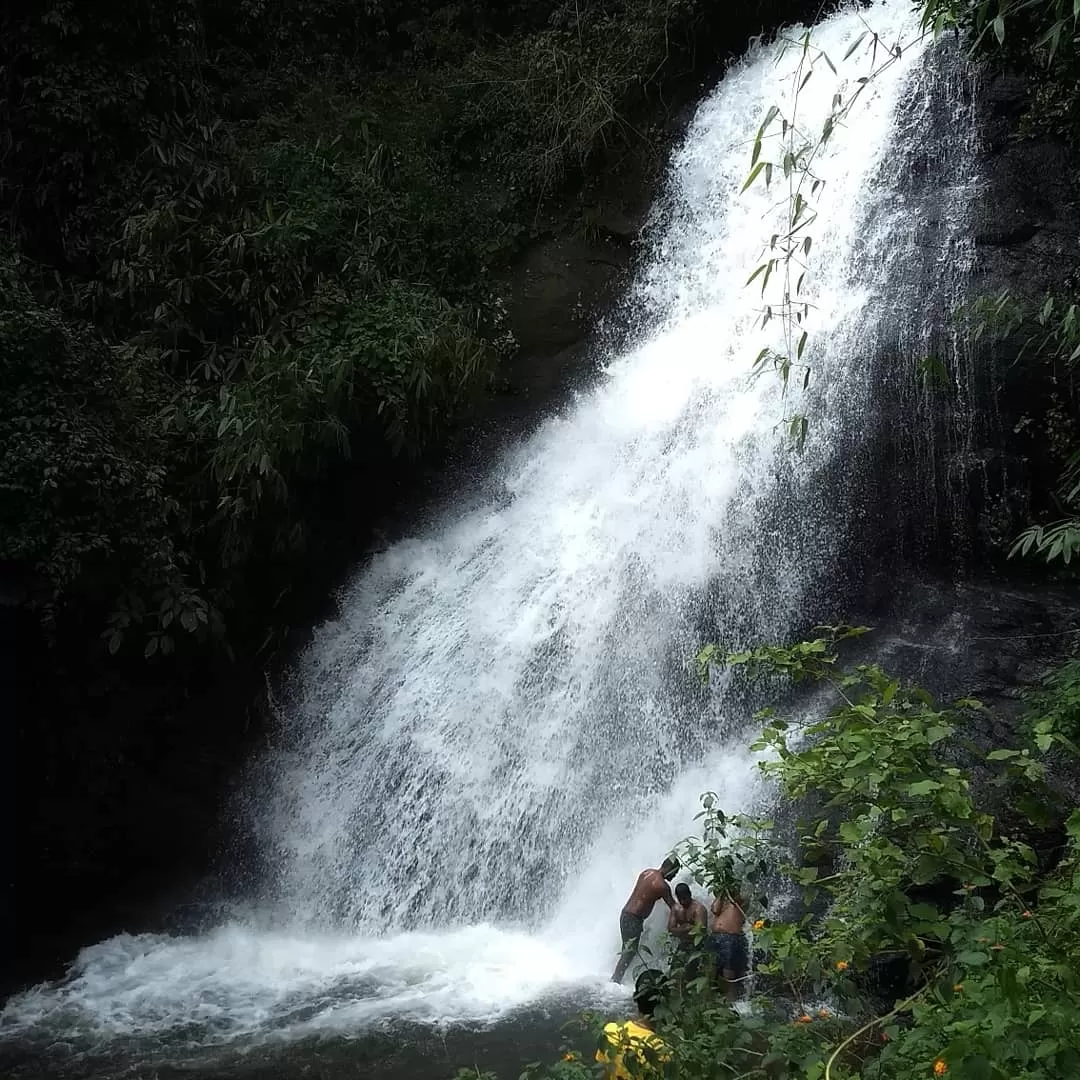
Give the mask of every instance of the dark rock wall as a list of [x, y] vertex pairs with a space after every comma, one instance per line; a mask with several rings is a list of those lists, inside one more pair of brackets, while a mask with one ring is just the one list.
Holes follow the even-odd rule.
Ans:
[[[926, 289], [944, 267], [934, 262], [947, 252], [946, 271], [954, 258], [970, 263], [970, 272], [954, 299], [959, 305], [1008, 292], [1038, 304], [1047, 293], [1064, 294], [1080, 280], [1080, 150], [1059, 134], [1031, 131], [1028, 119], [1032, 92], [1029, 80], [1015, 75], [983, 72], [979, 79], [944, 80], [929, 123], [965, 115], [957, 99], [972, 95], [968, 120], [976, 130], [973, 167], [978, 179], [966, 251], [949, 250], [944, 240], [949, 207], [939, 199], [933, 187], [964, 163], [947, 162], [949, 151], [910, 154], [905, 200], [911, 204], [915, 246], [906, 280], [897, 282], [897, 294], [882, 299], [883, 323], [878, 344], [879, 387], [871, 417], [877, 492], [860, 527], [877, 547], [878, 581], [872, 571], [866, 588], [886, 592], [896, 563], [942, 577], [1030, 577], [1037, 567], [1006, 558], [1012, 541], [1032, 519], [1045, 520], [1056, 512], [1049, 498], [1062, 468], [1050, 429], [1080, 415], [1070, 376], [1034, 350], [1021, 351], [1022, 335], [1003, 340], [988, 332], [975, 339], [973, 323], [954, 310], [926, 310]], [[922, 318], [936, 327], [927, 346], [904, 328], [904, 319], [914, 325]], [[916, 366], [925, 347], [927, 360], [940, 364], [940, 373], [922, 374]]]
[[[1080, 270], [1080, 150], [1059, 133], [1030, 131], [1027, 116], [1033, 96], [1029, 81], [1016, 75], [1000, 74], [987, 78], [978, 100], [982, 148], [980, 166], [984, 179], [975, 224], [976, 257], [970, 292], [972, 296], [996, 296], [1005, 290], [1036, 304], [1048, 293], [1060, 296], [1075, 286]], [[1056, 486], [1061, 465], [1052, 448], [1048, 425], [1056, 408], [1075, 414], [1076, 402], [1067, 374], [1032, 349], [1021, 354], [1021, 337], [1003, 341], [986, 339], [970, 352], [978, 416], [968, 454], [955, 462], [954, 482], [966, 488], [967, 517], [979, 563], [1002, 570], [1008, 543], [1032, 518], [1053, 511], [1046, 496]]]

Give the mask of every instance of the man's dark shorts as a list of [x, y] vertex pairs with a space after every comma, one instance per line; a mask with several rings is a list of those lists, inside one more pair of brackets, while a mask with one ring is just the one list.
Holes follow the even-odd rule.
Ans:
[[706, 950], [714, 959], [718, 976], [725, 970], [733, 971], [735, 978], [740, 978], [746, 974], [749, 966], [749, 952], [746, 936], [742, 933], [712, 933], [706, 941]]
[[623, 952], [633, 952], [637, 950], [639, 941], [642, 935], [644, 927], [644, 919], [640, 916], [624, 911], [620, 914], [620, 930], [623, 948]]

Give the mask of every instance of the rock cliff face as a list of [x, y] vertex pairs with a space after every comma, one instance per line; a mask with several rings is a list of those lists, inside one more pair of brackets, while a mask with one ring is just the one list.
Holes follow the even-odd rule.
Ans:
[[1080, 209], [1080, 191], [1074, 183], [1078, 152], [1061, 137], [1047, 132], [1025, 132], [1025, 116], [1031, 104], [1031, 89], [1026, 80], [1016, 75], [1000, 74], [987, 77], [978, 96], [978, 118], [982, 146], [981, 163], [985, 184], [979, 205], [974, 238], [979, 250], [975, 283], [977, 292], [992, 294], [1006, 288], [1031, 298], [1067, 281], [1080, 266], [1077, 213]]
[[[981, 142], [980, 167], [984, 182], [976, 211], [974, 234], [976, 256], [970, 294], [993, 297], [1007, 290], [1023, 300], [1039, 303], [1046, 294], [1063, 295], [1080, 274], [1080, 191], [1075, 182], [1080, 159], [1080, 149], [1059, 134], [1031, 130], [1027, 117], [1032, 91], [1026, 80], [1012, 74], [988, 76], [977, 98]], [[1020, 334], [1006, 341], [989, 341], [975, 349], [970, 361], [976, 376], [977, 410], [976, 438], [966, 459], [955, 462], [958, 478], [965, 480], [970, 500], [969, 520], [974, 527], [977, 562], [1001, 568], [1004, 544], [1036, 514], [1050, 509], [1041, 500], [1056, 484], [1061, 462], [1053, 454], [1053, 426], [1071, 411], [1069, 382], [1032, 348], [1022, 352]]]
[[[896, 560], [933, 575], [959, 575], [966, 578], [1045, 579], [1039, 567], [1006, 558], [1013, 538], [1033, 519], [1055, 514], [1048, 500], [1061, 472], [1060, 435], [1078, 413], [1070, 378], [1024, 342], [1023, 331], [1003, 339], [988, 330], [976, 339], [974, 325], [958, 312], [928, 312], [941, 326], [930, 362], [940, 363], [940, 374], [923, 379], [912, 370], [921, 358], [899, 349], [884, 357], [881, 395], [872, 417], [879, 492], [863, 528], [876, 536], [884, 579], [868, 581], [870, 593], [886, 591]], [[1047, 294], [1066, 295], [1080, 277], [1080, 194], [1073, 180], [1080, 162], [1080, 150], [1058, 133], [1033, 129], [1029, 121], [1032, 87], [1017, 75], [983, 72], [974, 87], [962, 82], [955, 92], [973, 95], [967, 121], [976, 126], [973, 169], [978, 187], [971, 210], [969, 272], [959, 298], [971, 303], [1006, 292], [1039, 305]], [[925, 180], [940, 173], [916, 159], [909, 165], [915, 254], [939, 252], [948, 205]], [[916, 280], [939, 271], [928, 263], [911, 276]], [[905, 303], [903, 291], [889, 302]]]
[[668, 149], [682, 128], [686, 117], [678, 114], [654, 129], [640, 153], [623, 161], [618, 170], [604, 176], [585, 196], [587, 210], [583, 218], [568, 228], [566, 223], [553, 219], [508, 271], [503, 289], [507, 302], [507, 322], [519, 347], [517, 352], [500, 373], [495, 411], [531, 415], [565, 391], [577, 376], [588, 371], [587, 356], [589, 344], [600, 316], [614, 305], [635, 266], [638, 234], [661, 179]]

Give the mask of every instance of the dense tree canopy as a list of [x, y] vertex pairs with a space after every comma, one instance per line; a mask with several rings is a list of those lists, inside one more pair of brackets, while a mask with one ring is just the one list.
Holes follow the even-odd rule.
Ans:
[[5, 426], [39, 432], [18, 449], [2, 513], [18, 525], [0, 550], [55, 634], [65, 626], [115, 650], [149, 653], [234, 638], [238, 605], [252, 630], [269, 617], [264, 599], [288, 588], [287, 564], [304, 542], [307, 521], [296, 494], [350, 454], [372, 465], [435, 444], [484, 390], [513, 341], [504, 329], [499, 274], [531, 234], [544, 203], [635, 146], [666, 85], [715, 60], [721, 40], [738, 52], [749, 34], [801, 5], [759, 0], [721, 18], [698, 0], [602, 0], [439, 3], [435, 0], [240, 0], [230, 3], [92, 0], [18, 0], [0, 12], [3, 253], [3, 363], [20, 390], [0, 405]]

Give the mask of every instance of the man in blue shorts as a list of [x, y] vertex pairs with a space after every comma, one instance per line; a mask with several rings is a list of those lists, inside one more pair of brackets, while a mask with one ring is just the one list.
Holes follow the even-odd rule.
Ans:
[[724, 980], [728, 1000], [733, 1001], [736, 997], [739, 981], [746, 975], [749, 968], [749, 951], [744, 929], [745, 922], [744, 903], [739, 895], [726, 892], [713, 900], [710, 933], [706, 943], [706, 950], [713, 958], [716, 976]]

